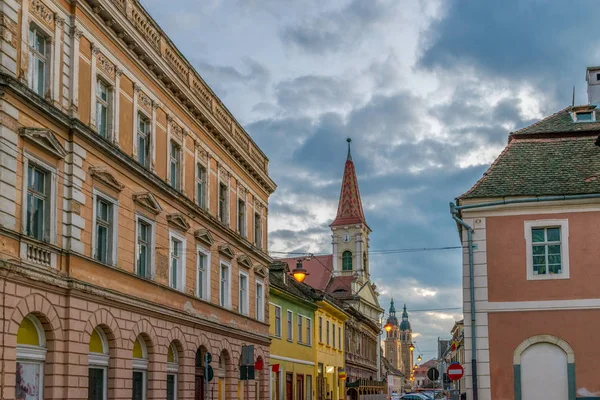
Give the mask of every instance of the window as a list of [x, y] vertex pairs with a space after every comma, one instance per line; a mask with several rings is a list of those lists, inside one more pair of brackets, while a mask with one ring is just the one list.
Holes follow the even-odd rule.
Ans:
[[328, 320], [326, 323], [326, 343], [329, 347], [330, 343], [330, 323]]
[[196, 167], [196, 194], [197, 198], [196, 201], [199, 206], [204, 209], [206, 208], [207, 177], [205, 167], [198, 163]]
[[116, 241], [117, 211], [117, 205], [116, 201], [94, 190], [94, 219], [93, 223], [94, 227], [93, 236], [94, 250], [93, 255], [96, 260], [105, 264], [116, 265], [116, 253], [117, 245]]
[[138, 113], [137, 146], [137, 150], [138, 162], [145, 167], [148, 168], [150, 164], [149, 162], [150, 158], [150, 122], [148, 118], [144, 115], [142, 113]]
[[311, 319], [307, 318], [306, 319], [306, 344], [311, 345], [312, 343], [312, 325], [311, 327], [312, 322]]
[[206, 300], [210, 300], [210, 279], [209, 275], [210, 267], [210, 252], [200, 248], [198, 248], [197, 271], [197, 296], [202, 299]]
[[27, 199], [27, 212], [26, 229], [27, 235], [39, 240], [49, 241], [50, 229], [49, 223], [50, 213], [50, 174], [47, 170], [43, 169], [35, 164], [28, 162]]
[[280, 337], [281, 337], [281, 307], [277, 306], [275, 306], [275, 336]]
[[132, 365], [133, 369], [132, 378], [132, 400], [146, 400], [147, 382], [148, 356], [146, 345], [144, 339], [139, 335], [134, 344], [133, 351], [133, 360]]
[[292, 328], [293, 324], [293, 312], [289, 310], [287, 312], [287, 339], [288, 341], [292, 341], [293, 339], [293, 332]]
[[568, 220], [543, 220], [541, 221], [525, 221], [525, 233], [527, 248], [527, 279], [531, 280], [548, 279], [565, 279], [569, 278], [568, 236]]
[[178, 144], [171, 140], [170, 147], [170, 183], [173, 188], [180, 191], [181, 183], [181, 148]]
[[323, 343], [323, 321], [322, 317], [319, 317], [319, 342], [322, 343]]
[[302, 343], [303, 341], [303, 316], [302, 316], [298, 314], [297, 317], [298, 330], [297, 335], [297, 339], [299, 343]]
[[109, 112], [110, 90], [108, 85], [101, 79], [97, 79], [96, 90], [96, 125], [98, 134], [103, 137], [108, 139], [109, 133], [108, 127], [109, 121]]
[[311, 375], [307, 375], [306, 378], [306, 400], [311, 400], [312, 398], [312, 377]]
[[238, 219], [238, 230], [241, 236], [245, 237], [246, 235], [246, 231], [245, 227], [246, 223], [245, 218], [246, 220], [245, 213], [246, 205], [244, 201], [240, 199], [238, 201], [238, 207], [237, 211]]
[[334, 324], [332, 324], [332, 347], [335, 348], [336, 348], [336, 325]]
[[40, 400], [44, 399], [44, 364], [46, 356], [46, 350], [45, 333], [39, 320], [30, 313], [24, 318], [19, 326], [16, 341], [16, 375], [15, 398], [20, 399], [35, 400]]
[[185, 256], [186, 252], [185, 247], [185, 238], [170, 232], [169, 236], [170, 240], [170, 260], [169, 283], [170, 287], [181, 291], [185, 291]]
[[136, 272], [137, 275], [145, 278], [150, 278], [151, 274], [151, 264], [153, 253], [152, 249], [153, 245], [153, 226], [151, 222], [138, 216], [137, 219], [137, 249]]
[[223, 262], [221, 262], [220, 273], [220, 305], [223, 307], [230, 308], [230, 266]]
[[179, 356], [177, 348], [173, 342], [169, 347], [168, 351], [167, 360], [167, 374], [166, 397], [167, 400], [175, 400], [178, 398], [177, 393], [177, 386], [179, 367]]
[[262, 282], [258, 281], [256, 283], [256, 294], [255, 305], [256, 309], [255, 311], [256, 319], [260, 321], [264, 321], [264, 304], [265, 300], [264, 295], [264, 285]]
[[249, 301], [248, 284], [249, 279], [247, 274], [240, 272], [239, 279], [239, 312], [244, 315], [248, 315], [249, 311], [249, 307], [248, 305]]
[[576, 118], [576, 122], [589, 122], [594, 121], [594, 113], [591, 111], [587, 111], [585, 112], [578, 112], [575, 114]]
[[353, 267], [352, 266], [352, 253], [349, 251], [344, 251], [342, 255], [342, 270], [345, 271], [352, 271]]
[[219, 217], [221, 222], [223, 223], [227, 223], [227, 216], [228, 194], [228, 187], [224, 183], [220, 183], [219, 188]]
[[339, 349], [342, 350], [342, 329], [340, 325], [338, 328], [338, 337]]
[[29, 32], [29, 82], [30, 88], [40, 96], [44, 97], [46, 92], [47, 87], [49, 87], [48, 82], [50, 60], [49, 57], [49, 42], [47, 38], [40, 29], [31, 24]]
[[108, 343], [103, 331], [99, 328], [95, 328], [92, 332], [89, 345], [88, 365], [88, 400], [107, 400], [107, 373], [109, 357], [108, 347]]
[[255, 213], [254, 218], [254, 242], [256, 247], [261, 248], [262, 240], [262, 239], [261, 218], [259, 213]]

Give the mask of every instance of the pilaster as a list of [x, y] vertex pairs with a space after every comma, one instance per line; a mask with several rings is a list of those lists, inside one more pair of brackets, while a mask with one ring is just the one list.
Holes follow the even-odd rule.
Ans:
[[86, 202], [86, 195], [83, 191], [83, 183], [86, 179], [86, 175], [83, 169], [83, 163], [87, 155], [87, 151], [74, 142], [67, 142], [65, 147], [68, 153], [65, 159], [64, 170], [64, 196], [62, 208], [63, 210], [63, 236], [65, 248], [83, 254], [84, 248], [81, 235], [86, 227], [86, 222], [84, 218], [80, 216], [80, 209]]
[[79, 105], [78, 96], [79, 88], [78, 90], [79, 82], [79, 58], [80, 40], [84, 32], [75, 26], [77, 25], [73, 25], [72, 29], [71, 63], [72, 61], [71, 75], [70, 79], [71, 85], [71, 115], [75, 118], [79, 118]]
[[[0, 126], [0, 225], [13, 230], [17, 229], [16, 211], [17, 185], [17, 170], [18, 134], [16, 131], [16, 122], [19, 116], [19, 111], [6, 101], [1, 100], [0, 105], [2, 116]], [[7, 124], [12, 121], [15, 124]]]
[[18, 13], [20, 8], [18, 3], [14, 1], [2, 1], [0, 4], [0, 30], [1, 34], [0, 51], [0, 64], [2, 71], [3, 71], [17, 77], [17, 68], [18, 26]]
[[114, 99], [113, 104], [114, 106], [112, 111], [113, 117], [113, 142], [116, 147], [119, 147], [120, 118], [120, 83], [123, 70], [119, 68], [115, 68], [115, 84], [113, 93]]
[[97, 129], [96, 112], [96, 101], [97, 79], [97, 60], [98, 54], [100, 50], [98, 46], [92, 43], [91, 54], [91, 79], [90, 94], [91, 98], [90, 107], [90, 124], [93, 129]]
[[55, 105], [60, 107], [60, 94], [61, 72], [62, 53], [61, 49], [63, 40], [63, 31], [65, 23], [65, 19], [55, 15], [54, 38], [52, 56], [52, 80], [51, 97], [52, 101]]

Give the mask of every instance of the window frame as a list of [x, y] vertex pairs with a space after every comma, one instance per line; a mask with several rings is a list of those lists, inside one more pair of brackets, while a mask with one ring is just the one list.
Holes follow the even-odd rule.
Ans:
[[301, 344], [304, 344], [303, 339], [303, 321], [305, 317], [301, 314], [297, 313], [297, 342]]
[[[136, 157], [136, 161], [146, 169], [150, 169], [152, 163], [151, 162], [152, 154], [151, 149], [153, 137], [152, 132], [152, 120], [151, 116], [147, 115], [139, 106], [136, 112], [136, 130], [135, 141]], [[139, 142], [141, 133], [143, 133], [145, 138], [147, 142], [146, 149], [146, 158], [144, 163], [140, 162], [140, 149]], [[140, 121], [144, 121], [147, 125], [148, 132], [142, 132], [140, 129]]]
[[238, 231], [241, 236], [245, 238], [246, 236], [246, 203], [244, 199], [239, 197], [238, 196], [237, 207], [237, 225]]
[[[569, 258], [569, 230], [568, 219], [548, 219], [546, 220], [539, 220], [525, 221], [524, 224], [526, 251], [526, 280], [545, 280], [566, 279], [570, 279]], [[560, 244], [561, 248], [561, 266], [562, 272], [558, 274], [551, 274], [547, 273], [542, 275], [535, 275], [533, 272], [533, 250], [532, 229], [539, 228], [551, 228], [553, 227], [559, 227], [561, 234], [561, 240]]]
[[110, 245], [107, 257], [106, 265], [116, 266], [118, 258], [118, 210], [119, 204], [118, 200], [93, 187], [93, 193], [92, 240], [92, 256], [96, 261], [101, 262], [96, 256], [97, 252], [97, 202], [99, 198], [108, 203], [111, 203], [112, 212], [110, 226], [110, 240], [109, 238]]
[[[169, 142], [168, 151], [168, 178], [170, 186], [176, 190], [180, 191], [182, 187], [182, 180], [183, 148], [182, 144], [172, 138]], [[174, 166], [176, 170], [174, 177], [173, 172]], [[173, 150], [176, 150], [177, 154], [174, 155]], [[175, 178], [175, 181], [172, 179]]]
[[341, 323], [338, 327], [338, 350], [343, 351], [342, 338], [342, 325]]
[[[135, 216], [135, 255], [134, 253], [135, 261], [134, 267], [135, 269], [134, 274], [139, 277], [153, 280], [155, 275], [155, 256], [156, 234], [156, 225], [155, 221], [149, 219], [140, 214], [136, 213]], [[145, 277], [138, 274], [139, 248], [139, 223], [140, 221], [150, 226], [151, 232], [150, 236], [148, 264], [148, 270]]]
[[[231, 309], [231, 272], [232, 268], [231, 264], [222, 259], [220, 260], [219, 277], [219, 305], [224, 308]], [[222, 273], [223, 267], [227, 267], [227, 277], [225, 291], [227, 293], [223, 293], [223, 287], [222, 283], [223, 279], [223, 275]]]
[[[345, 250], [342, 254], [342, 271], [353, 271], [353, 255], [352, 251], [348, 250]], [[347, 269], [345, 266], [345, 261], [349, 259], [350, 269]], [[347, 254], [349, 254], [349, 258], [346, 257]]]
[[[96, 75], [96, 93], [93, 94], [95, 102], [95, 127], [98, 134], [105, 139], [110, 140], [112, 137], [112, 122], [114, 99], [114, 87], [109, 81], [100, 74]], [[106, 122], [105, 120], [106, 130], [105, 135], [102, 135], [99, 125], [98, 109], [99, 105], [106, 107]], [[98, 95], [98, 90], [102, 85], [106, 88], [106, 101], [102, 100]]]
[[[22, 233], [29, 238], [52, 244], [56, 244], [57, 234], [56, 236], [57, 211], [57, 169], [28, 152], [23, 150], [23, 170], [27, 178], [22, 179], [22, 204], [25, 205], [25, 212], [21, 212]], [[31, 163], [37, 166], [41, 170], [45, 170], [48, 179], [47, 184], [49, 187], [49, 192], [46, 196], [48, 200], [46, 207], [45, 223], [48, 227], [45, 231], [41, 240], [34, 237], [27, 233], [27, 212], [29, 187], [28, 170]]]
[[[169, 231], [169, 286], [173, 289], [183, 292], [187, 291], [186, 290], [186, 260], [187, 256], [186, 249], [186, 237], [172, 231]], [[178, 259], [180, 263], [178, 266], [177, 280], [174, 287], [172, 282], [173, 272], [172, 270], [173, 266], [173, 255], [174, 241], [180, 242], [181, 246], [180, 254]]]
[[[255, 282], [255, 318], [263, 323], [265, 320], [265, 287], [263, 281], [257, 279]], [[261, 296], [258, 295], [259, 291], [258, 288], [261, 287]]]
[[[170, 375], [174, 376], [174, 392], [173, 390], [174, 395], [173, 399], [176, 400], [178, 399], [178, 389], [179, 367], [179, 353], [177, 347], [172, 342], [169, 347], [173, 353], [174, 359], [176, 361], [170, 362], [167, 361], [166, 375], [168, 380], [168, 376]], [[168, 390], [167, 380], [165, 382], [165, 390]]]
[[273, 304], [274, 308], [274, 317], [275, 331], [274, 335], [278, 338], [282, 338], [282, 307], [278, 305]]
[[[197, 257], [196, 266], [196, 296], [201, 299], [206, 301], [210, 301], [211, 297], [211, 287], [210, 283], [211, 279], [210, 275], [211, 267], [211, 251], [201, 246], [197, 245], [196, 248]], [[198, 277], [200, 273], [199, 264], [200, 258], [199, 254], [201, 253], [205, 257], [206, 261], [204, 272], [204, 277], [203, 281], [204, 285], [204, 296], [199, 296], [199, 281]]]
[[[38, 95], [43, 98], [46, 98], [46, 94], [50, 91], [52, 80], [53, 46], [54, 38], [54, 33], [47, 30], [41, 24], [31, 21], [28, 28], [27, 48], [29, 60], [28, 61], [28, 87]], [[34, 86], [34, 82], [38, 80], [34, 76], [33, 60], [37, 58], [41, 60], [44, 64], [43, 81], [42, 85], [43, 93], [38, 93], [39, 87], [37, 90]], [[40, 54], [38, 50], [33, 48], [31, 41], [31, 37], [32, 31], [37, 33], [44, 38], [45, 55]]]
[[257, 248], [262, 249], [262, 223], [261, 219], [262, 217], [260, 213], [255, 211], [254, 214], [254, 244]]
[[326, 345], [329, 346], [330, 346], [330, 322], [328, 319], [326, 322]]
[[287, 312], [287, 318], [286, 322], [287, 332], [286, 338], [287, 336], [287, 341], [292, 342], [293, 340], [293, 311], [291, 310], [286, 310]]
[[309, 346], [313, 345], [312, 344], [312, 319], [308, 317], [305, 316], [304, 318], [306, 321], [305, 329], [306, 337], [306, 341], [303, 343]]
[[319, 316], [319, 343], [323, 343], [323, 317], [321, 316]]
[[[239, 271], [238, 282], [238, 312], [243, 315], [248, 316], [250, 315], [249, 304], [249, 299], [250, 279], [249, 274], [243, 271]], [[242, 277], [245, 279], [246, 283], [245, 293], [242, 293]]]
[[38, 335], [39, 346], [23, 345], [17, 344], [15, 349], [16, 353], [15, 363], [15, 367], [19, 364], [33, 364], [38, 366], [40, 372], [39, 377], [39, 387], [38, 400], [44, 400], [44, 385], [46, 358], [47, 354], [46, 335], [43, 327], [40, 322], [35, 316], [28, 314], [22, 319], [27, 319], [33, 323]]
[[[200, 162], [196, 162], [195, 192], [196, 200], [196, 204], [202, 209], [207, 209], [208, 180], [207, 178], [208, 174], [208, 168]], [[202, 192], [200, 196], [198, 195], [199, 189], [200, 184], [202, 188]], [[202, 173], [200, 173], [200, 169], [202, 169]]]
[[[218, 202], [218, 218], [220, 222], [224, 224], [228, 224], [229, 220], [228, 215], [229, 217], [229, 185], [221, 180], [219, 183]], [[222, 200], [221, 196], [224, 189], [224, 197]]]
[[333, 331], [332, 338], [332, 348], [335, 349], [336, 349], [336, 324], [334, 323], [332, 323], [332, 333]]
[[[89, 369], [99, 369], [103, 370], [103, 399], [107, 400], [108, 396], [108, 379], [109, 355], [109, 348], [108, 341], [104, 333], [100, 328], [97, 327], [93, 330], [96, 331], [101, 340], [103, 348], [103, 354], [97, 353], [88, 352], [88, 380], [89, 378]], [[89, 386], [88, 389], [89, 392]]]

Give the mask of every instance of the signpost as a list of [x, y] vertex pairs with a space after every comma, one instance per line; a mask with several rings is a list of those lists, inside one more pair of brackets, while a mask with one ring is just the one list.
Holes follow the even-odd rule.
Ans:
[[427, 372], [427, 377], [428, 377], [430, 381], [435, 382], [439, 377], [439, 372], [437, 368], [433, 367], [431, 367]]
[[458, 363], [453, 363], [455, 364], [451, 364], [448, 368], [447, 373], [448, 378], [454, 381], [458, 380], [462, 378], [464, 374], [464, 368]]
[[206, 351], [205, 356], [205, 376], [206, 390], [205, 388], [206, 394], [206, 399], [210, 398], [209, 397], [209, 382], [212, 381], [212, 380], [214, 376], [214, 372], [212, 366], [208, 365], [212, 362], [212, 354]]

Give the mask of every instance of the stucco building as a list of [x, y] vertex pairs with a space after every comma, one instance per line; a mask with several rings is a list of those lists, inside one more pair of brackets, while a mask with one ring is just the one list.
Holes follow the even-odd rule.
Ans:
[[600, 317], [599, 275], [597, 270], [600, 206], [600, 139], [600, 116], [596, 107], [600, 102], [600, 67], [587, 68], [589, 104], [581, 106], [570, 106], [532, 125], [510, 133], [507, 146], [481, 179], [451, 207], [464, 247], [464, 319], [467, 399], [473, 399], [476, 386], [479, 400], [494, 399], [573, 399], [577, 396], [598, 396], [600, 385], [597, 375], [600, 352], [595, 344], [597, 335], [595, 325]]
[[[275, 185], [268, 174], [268, 159], [163, 32], [136, 0], [13, 0], [0, 2], [2, 41], [0, 52], [0, 285], [2, 289], [1, 382], [2, 398], [53, 399], [202, 399], [206, 389], [218, 400], [242, 397], [268, 398], [268, 374], [257, 373], [257, 380], [244, 387], [238, 381], [241, 345], [254, 345], [254, 361], [268, 365], [269, 344], [268, 313], [265, 305], [268, 291], [267, 204]], [[213, 355], [214, 378], [207, 389], [204, 383], [204, 357], [207, 351]]]

